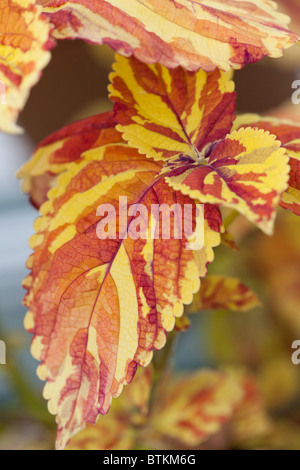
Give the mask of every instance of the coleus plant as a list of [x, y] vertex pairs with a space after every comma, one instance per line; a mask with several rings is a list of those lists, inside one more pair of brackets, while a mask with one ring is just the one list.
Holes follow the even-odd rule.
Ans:
[[[110, 409], [112, 398], [120, 395], [123, 385], [131, 382], [138, 366], [148, 366], [155, 351], [164, 347], [168, 331], [187, 327], [183, 315], [185, 305], [192, 305], [185, 311], [223, 307], [245, 310], [259, 303], [255, 295], [235, 279], [206, 278], [199, 293], [200, 279], [206, 277], [208, 264], [214, 260], [214, 249], [224, 238], [223, 207], [242, 214], [267, 234], [272, 234], [278, 204], [299, 215], [300, 193], [299, 167], [300, 151], [300, 127], [285, 122], [251, 115], [235, 116], [235, 93], [231, 70], [268, 56], [278, 57], [284, 49], [297, 41], [298, 36], [287, 30], [288, 18], [275, 11], [275, 3], [268, 1], [235, 1], [224, 3], [217, 1], [115, 1], [83, 2], [3, 0], [1, 24], [6, 28], [2, 36], [3, 61], [0, 72], [7, 89], [7, 105], [0, 119], [1, 128], [10, 131], [16, 130], [14, 123], [32, 85], [49, 58], [49, 49], [54, 45], [53, 38], [81, 38], [98, 44], [107, 43], [118, 51], [109, 89], [114, 111], [91, 117], [68, 126], [50, 136], [38, 145], [33, 156], [20, 171], [24, 189], [40, 212], [30, 244], [33, 252], [26, 263], [31, 272], [25, 280], [27, 313], [24, 326], [33, 334], [32, 355], [40, 361], [38, 376], [47, 382], [44, 391], [51, 412], [58, 417], [57, 448], [64, 448], [72, 436]], [[122, 237], [99, 239], [97, 229], [100, 218], [96, 209], [103, 204], [110, 204], [114, 209], [118, 230], [122, 225], [119, 197], [126, 197], [129, 205], [188, 205], [193, 209], [188, 215], [182, 210], [182, 225], [188, 219], [194, 229], [200, 219], [205, 232], [202, 249], [190, 250], [188, 234], [176, 239], [173, 226], [169, 239], [164, 238], [160, 214], [146, 213], [141, 230], [146, 236], [155, 226], [157, 237]], [[134, 214], [125, 221], [126, 232], [130, 232], [137, 224]], [[232, 410], [238, 401], [239, 392], [226, 403]], [[198, 203], [204, 206], [203, 212], [196, 211]]]

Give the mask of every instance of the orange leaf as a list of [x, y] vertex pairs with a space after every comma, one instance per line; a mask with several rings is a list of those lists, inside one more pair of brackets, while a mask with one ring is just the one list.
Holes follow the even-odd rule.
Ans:
[[109, 112], [89, 117], [66, 126], [52, 134], [38, 144], [32, 156], [23, 166], [19, 171], [17, 176], [22, 180], [22, 188], [25, 193], [29, 193], [31, 202], [38, 209], [47, 199], [47, 191], [56, 184], [57, 176], [67, 170], [72, 162], [79, 161], [86, 150], [98, 147], [99, 143], [103, 145], [120, 142], [122, 142], [121, 134], [115, 129], [115, 123], [112, 112]]
[[171, 71], [159, 64], [149, 66], [134, 58], [127, 59], [117, 55], [117, 60], [113, 66], [115, 71], [109, 76], [112, 84], [109, 88], [111, 98], [114, 103], [115, 118], [118, 123], [117, 129], [123, 133], [123, 137], [132, 146], [156, 160], [167, 160], [176, 155], [181, 154], [192, 157], [203, 150], [210, 143], [225, 138], [230, 131], [235, 117], [236, 97], [234, 90], [234, 83], [231, 79], [231, 73], [227, 73], [217, 70], [209, 74], [200, 69], [197, 73], [188, 72], [181, 67]]
[[[124, 238], [125, 233], [133, 234], [135, 218], [125, 219], [125, 228], [119, 196], [127, 197], [128, 208], [133, 204], [142, 204], [149, 209], [152, 204], [180, 205], [189, 204], [195, 210], [195, 201], [171, 189], [158, 174], [162, 163], [151, 161], [123, 143], [115, 143], [102, 146], [84, 152], [83, 158], [73, 163], [58, 179], [58, 186], [48, 193], [49, 200], [40, 208], [42, 216], [34, 223], [37, 234], [32, 237], [31, 243], [34, 253], [28, 260], [28, 266], [32, 271], [23, 284], [28, 290], [24, 303], [30, 308], [25, 321], [26, 328], [33, 333], [32, 354], [41, 361], [37, 374], [48, 382], [44, 391], [45, 398], [49, 400], [49, 410], [57, 415], [58, 429], [57, 448], [64, 447], [72, 435], [84, 427], [86, 422], [95, 423], [97, 416], [108, 412], [112, 397], [120, 395], [123, 385], [132, 381], [137, 365], [145, 366], [151, 361], [153, 349], [164, 347], [167, 332], [174, 328], [175, 318], [183, 314], [183, 304], [190, 303], [200, 284], [199, 278], [206, 275], [206, 265], [213, 260], [213, 247], [220, 243], [220, 213], [215, 206], [206, 206], [204, 215], [205, 245], [201, 250], [193, 251], [188, 248], [189, 238], [175, 239], [172, 226], [170, 240], [163, 237], [160, 217], [148, 211], [143, 220], [147, 224], [141, 230], [146, 236], [153, 223], [159, 238]], [[110, 204], [117, 216], [117, 227], [120, 231], [116, 238], [99, 239], [97, 233], [100, 220], [96, 209], [103, 204]]]
[[154, 415], [151, 420], [151, 435], [158, 440], [173, 441], [177, 448], [195, 448], [220, 431], [223, 425], [231, 419], [237, 406], [243, 398], [243, 391], [241, 385], [232, 377], [228, 374], [211, 370], [201, 370], [195, 374], [163, 383], [163, 393], [160, 393], [158, 401], [155, 402]]
[[107, 44], [120, 53], [127, 56], [134, 54], [140, 60], [147, 63], [158, 62], [170, 68], [174, 68], [180, 65], [186, 69], [194, 71], [200, 68], [210, 72], [217, 67], [227, 71], [231, 68], [240, 68], [249, 63], [257, 62], [266, 56], [277, 57], [281, 56], [283, 51], [297, 41], [297, 35], [286, 29], [289, 23], [289, 17], [276, 11], [276, 4], [267, 0], [255, 0], [225, 2], [221, 0], [208, 1], [192, 0], [108, 0], [84, 0], [61, 1], [55, 0], [41, 0], [44, 10], [55, 27], [54, 34], [56, 38], [82, 38], [97, 44]]
[[230, 133], [234, 117], [235, 101], [234, 86], [229, 74], [218, 70], [212, 73], [207, 73], [202, 70], [194, 73], [178, 69], [171, 71], [160, 65], [148, 66], [135, 59], [118, 56], [114, 68], [116, 72], [111, 75], [112, 84], [109, 89], [114, 103], [115, 117], [119, 124], [117, 128], [131, 145], [149, 157], [165, 163], [161, 172], [170, 186], [202, 203], [217, 204], [234, 209], [244, 215], [268, 234], [272, 234], [276, 214], [275, 210], [287, 186], [289, 169], [286, 151], [276, 137], [260, 129], [240, 128]]
[[255, 129], [262, 129], [275, 135], [281, 142], [283, 147], [286, 151], [289, 158], [290, 171], [289, 176], [289, 188], [283, 193], [280, 206], [293, 212], [297, 215], [300, 215], [300, 126], [288, 121], [270, 117], [262, 118], [257, 115], [246, 115], [248, 114], [237, 117], [235, 124], [235, 128], [246, 125]]
[[192, 304], [186, 308], [190, 314], [201, 310], [216, 309], [227, 309], [235, 311], [247, 311], [262, 304], [253, 292], [236, 278], [232, 278], [224, 276], [213, 275], [209, 275], [202, 281], [200, 290], [194, 297]]
[[99, 419], [96, 425], [87, 425], [86, 429], [82, 431], [71, 439], [71, 441], [67, 448], [69, 450], [129, 450], [134, 448], [137, 430], [134, 425], [137, 419], [140, 430], [143, 417], [148, 412], [150, 395], [152, 382], [152, 370], [150, 366], [144, 369], [139, 368], [130, 386], [125, 389], [121, 397], [117, 400], [113, 400], [111, 409], [108, 415]]
[[50, 39], [50, 35], [52, 27], [47, 19], [42, 13], [42, 7], [37, 4], [34, 0], [0, 0], [0, 105], [0, 130], [8, 132], [17, 133], [21, 131], [15, 122], [28, 97], [31, 87], [39, 80], [42, 69], [46, 66], [50, 59], [50, 54], [49, 50], [54, 46], [54, 41]]

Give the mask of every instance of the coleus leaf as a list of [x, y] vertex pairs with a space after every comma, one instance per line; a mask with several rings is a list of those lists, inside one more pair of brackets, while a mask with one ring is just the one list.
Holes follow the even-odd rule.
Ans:
[[200, 290], [194, 295], [192, 303], [185, 308], [185, 314], [176, 320], [176, 324], [175, 327], [177, 331], [183, 331], [188, 329], [190, 325], [189, 314], [197, 313], [205, 310], [218, 309], [223, 309], [242, 312], [248, 311], [262, 304], [254, 292], [253, 292], [237, 278], [218, 275], [208, 275], [202, 280]]
[[209, 74], [201, 70], [196, 73], [188, 72], [181, 68], [170, 70], [158, 64], [149, 66], [134, 58], [128, 59], [117, 55], [117, 60], [113, 67], [115, 71], [110, 77], [112, 84], [109, 88], [114, 105], [115, 119], [120, 124], [116, 127], [123, 133], [123, 138], [128, 141], [130, 145], [137, 148], [143, 153], [152, 158], [165, 161], [180, 154], [191, 157], [195, 156], [196, 149], [200, 151], [207, 145], [225, 137], [230, 130], [235, 117], [236, 97], [234, 90], [234, 83], [231, 79], [231, 74], [218, 70]]
[[40, 0], [45, 12], [55, 27], [54, 36], [59, 39], [68, 38], [81, 38], [97, 44], [107, 44], [120, 53], [128, 56], [133, 54], [142, 61], [148, 63], [158, 62], [170, 68], [180, 66], [193, 71], [200, 69], [211, 71], [217, 67], [227, 71], [231, 68], [240, 68], [249, 63], [257, 62], [266, 56], [279, 57], [284, 49], [297, 42], [297, 35], [287, 30], [290, 18], [276, 11], [276, 4], [268, 0], [256, 0], [224, 2], [220, 0], [133, 0], [129, 1], [119, 0], [84, 0], [65, 1], [61, 0]]
[[282, 142], [282, 146], [286, 151], [289, 158], [289, 162], [290, 168], [288, 188], [283, 194], [281, 199], [280, 206], [293, 212], [297, 215], [300, 215], [300, 126], [288, 121], [270, 117], [261, 118], [260, 116], [253, 114], [247, 114], [238, 116], [233, 126], [238, 129], [238, 128], [246, 125], [252, 128], [262, 129], [273, 134]]
[[[237, 407], [242, 401], [244, 392], [240, 382], [231, 374], [210, 370], [200, 370], [188, 376], [178, 377], [168, 375], [159, 385], [156, 392], [152, 394], [151, 407], [149, 407], [151, 384], [147, 368], [137, 375], [130, 386], [123, 393], [119, 400], [114, 402], [110, 413], [98, 422], [95, 426], [87, 425], [87, 428], [72, 438], [68, 449], [77, 450], [102, 450], [111, 449], [107, 444], [116, 449], [121, 449], [120, 444], [126, 445], [125, 449], [133, 449], [137, 447], [160, 449], [196, 448], [220, 431], [226, 423], [230, 422], [233, 418]], [[146, 417], [139, 405], [132, 407], [132, 400], [129, 394], [134, 394], [146, 403], [148, 399], [148, 412]]]
[[272, 233], [276, 207], [287, 186], [289, 169], [286, 151], [275, 136], [261, 130], [248, 128], [230, 132], [234, 119], [235, 101], [234, 86], [229, 74], [218, 70], [212, 73], [200, 72], [187, 72], [180, 68], [171, 71], [160, 65], [145, 65], [136, 59], [117, 56], [117, 61], [114, 66], [115, 72], [111, 76], [110, 94], [114, 104], [115, 117], [119, 124], [117, 128], [130, 145], [154, 159], [165, 162], [161, 172], [165, 176], [167, 183], [175, 189], [203, 203], [212, 203], [232, 208], [243, 214], [268, 234]]
[[228, 309], [234, 311], [247, 311], [253, 308], [261, 305], [261, 304], [257, 296], [244, 284], [237, 278], [229, 277], [218, 275], [209, 275], [202, 281], [200, 290], [194, 296], [192, 304], [186, 308], [188, 314], [202, 310], [217, 309]]
[[175, 448], [196, 448], [222, 429], [223, 425], [231, 419], [237, 406], [243, 398], [243, 391], [239, 382], [229, 374], [211, 370], [201, 370], [198, 372], [182, 378], [165, 381], [160, 389], [161, 393], [156, 395], [157, 400], [154, 405], [154, 412], [150, 422], [149, 439], [154, 438], [158, 441], [167, 442], [169, 446], [173, 442]]
[[218, 67], [227, 70], [231, 68], [240, 68], [248, 63], [260, 61], [264, 56], [277, 57], [298, 40], [298, 36], [287, 29], [289, 18], [276, 11], [275, 4], [266, 0], [242, 2], [237, 0], [224, 8], [224, 3], [219, 0], [201, 2], [197, 0], [180, 0], [176, 2], [172, 0], [133, 0], [126, 2], [120, 0], [106, 1], [76, 0], [72, 1], [54, 0], [1, 0], [0, 27], [1, 54], [0, 61], [0, 98], [1, 104], [0, 129], [9, 132], [20, 132], [21, 130], [15, 123], [19, 113], [25, 104], [31, 87], [38, 81], [41, 71], [47, 64], [50, 58], [49, 50], [54, 46], [54, 37], [59, 39], [80, 38], [96, 44], [107, 44], [123, 55], [133, 55], [147, 63], [160, 62], [164, 65], [173, 68], [180, 65], [189, 70], [197, 70], [201, 68], [209, 72]]
[[33, 0], [1, 0], [0, 17], [0, 118], [0, 130], [8, 132], [17, 133], [22, 131], [15, 123], [19, 113], [23, 107], [28, 97], [30, 89], [39, 79], [42, 69], [46, 66], [50, 59], [50, 54], [49, 50], [54, 46], [54, 42], [50, 37], [52, 27], [49, 21], [42, 13], [42, 7]]
[[112, 111], [92, 116], [66, 126], [52, 134], [38, 144], [32, 156], [23, 166], [19, 171], [17, 176], [22, 180], [22, 190], [30, 195], [30, 200], [37, 209], [47, 200], [47, 191], [56, 184], [57, 176], [68, 169], [71, 163], [81, 160], [85, 151], [99, 146], [103, 142], [110, 144], [122, 141], [120, 134], [115, 131], [115, 124]]
[[84, 430], [80, 432], [72, 438], [66, 450], [127, 450], [134, 449], [137, 431], [145, 421], [148, 421], [150, 395], [152, 384], [152, 369], [150, 365], [146, 368], [139, 368], [130, 386], [126, 388], [119, 399], [113, 401], [109, 414], [99, 419], [95, 426], [88, 424]]
[[[49, 191], [48, 200], [40, 209], [42, 215], [35, 223], [36, 234], [30, 239], [34, 252], [27, 262], [32, 273], [23, 282], [28, 291], [24, 304], [30, 308], [25, 320], [25, 327], [33, 334], [32, 355], [42, 362], [38, 369], [39, 378], [48, 381], [43, 394], [49, 401], [49, 410], [57, 416], [58, 429], [57, 448], [63, 448], [72, 435], [84, 427], [86, 422], [95, 423], [99, 413], [104, 414], [109, 410], [111, 399], [119, 395], [124, 385], [133, 379], [137, 364], [144, 366], [150, 362], [153, 350], [164, 346], [167, 332], [174, 327], [175, 319], [183, 313], [183, 304], [190, 303], [200, 284], [199, 278], [206, 275], [206, 265], [213, 260], [213, 247], [219, 245], [221, 220], [218, 208], [207, 204], [204, 213], [205, 245], [201, 250], [193, 251], [188, 248], [185, 234], [182, 239], [172, 238], [168, 240], [162, 237], [160, 219], [150, 212], [143, 218], [147, 225], [142, 229], [148, 233], [150, 222], [159, 228], [158, 238], [137, 239], [119, 236], [115, 239], [98, 239], [97, 232], [99, 217], [96, 210], [100, 204], [111, 204], [120, 218], [119, 195], [127, 196], [128, 205], [143, 204], [148, 208], [153, 204], [189, 204], [195, 208], [195, 201], [169, 187], [159, 175], [162, 163], [149, 160], [123, 142], [111, 144], [111, 134], [103, 133], [97, 147], [87, 151], [59, 177], [57, 187]], [[125, 227], [130, 232], [133, 228], [135, 219], [125, 220]], [[115, 141], [122, 136], [115, 130]], [[117, 220], [117, 228], [122, 226], [121, 220]]]

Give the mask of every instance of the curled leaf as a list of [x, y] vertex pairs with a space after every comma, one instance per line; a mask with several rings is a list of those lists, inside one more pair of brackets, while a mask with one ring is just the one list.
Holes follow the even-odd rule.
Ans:
[[218, 309], [227, 309], [235, 311], [247, 311], [262, 304], [254, 293], [238, 279], [224, 276], [214, 275], [209, 275], [202, 281], [200, 289], [196, 295], [194, 296], [192, 304], [187, 307], [187, 311], [190, 313], [197, 312], [201, 310]]

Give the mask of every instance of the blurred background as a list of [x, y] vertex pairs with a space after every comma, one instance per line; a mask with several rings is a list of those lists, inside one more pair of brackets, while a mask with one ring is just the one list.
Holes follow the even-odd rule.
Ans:
[[[53, 51], [53, 56], [38, 85], [34, 87], [19, 122], [26, 132], [21, 136], [0, 135], [0, 221], [0, 338], [7, 343], [7, 365], [0, 365], [0, 449], [48, 449], [53, 447], [55, 429], [54, 420], [48, 413], [45, 401], [40, 397], [43, 386], [34, 373], [38, 363], [29, 355], [30, 335], [23, 330], [24, 308], [22, 304], [23, 290], [20, 283], [26, 275], [25, 260], [29, 254], [28, 239], [33, 232], [32, 225], [38, 214], [21, 192], [15, 176], [16, 171], [30, 156], [36, 144], [52, 132], [75, 120], [111, 109], [111, 104], [107, 98], [108, 75], [111, 69], [114, 54], [106, 47], [92, 46], [79, 41], [61, 41]], [[254, 442], [244, 442], [241, 447], [272, 448], [300, 448], [300, 367], [291, 363], [291, 343], [300, 336], [300, 223], [296, 216], [279, 210], [275, 237], [268, 238], [239, 216], [231, 228], [240, 246], [240, 252], [234, 252], [224, 246], [216, 249], [216, 259], [209, 272], [237, 276], [258, 294], [264, 306], [247, 313], [237, 313], [225, 311], [204, 312], [192, 317], [193, 327], [180, 335], [174, 365], [177, 370], [197, 369], [204, 366], [246, 368], [256, 377], [267, 412], [275, 423], [272, 432], [262, 432]], [[291, 101], [293, 81], [300, 78], [300, 47], [294, 46], [280, 59], [266, 59], [255, 65], [250, 65], [235, 73], [238, 113], [249, 112], [276, 115], [300, 122], [300, 105], [293, 105]], [[282, 6], [293, 18], [293, 29], [300, 33], [300, 0], [282, 0]]]

